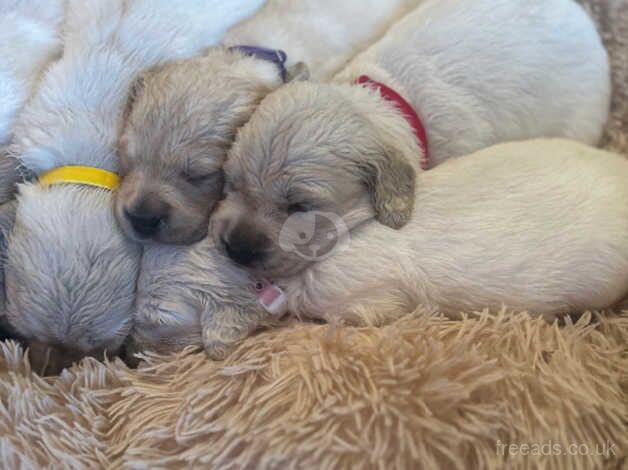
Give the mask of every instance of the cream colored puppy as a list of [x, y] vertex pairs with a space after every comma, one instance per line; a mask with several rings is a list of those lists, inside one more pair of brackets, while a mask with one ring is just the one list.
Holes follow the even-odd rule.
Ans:
[[216, 202], [222, 195], [223, 178], [221, 168], [237, 129], [245, 123], [264, 96], [287, 81], [301, 78], [309, 73], [313, 79], [328, 78], [354, 55], [378, 39], [393, 22], [419, 4], [422, 0], [300, 0], [269, 0], [257, 15], [232, 29], [225, 35], [224, 48], [210, 50], [206, 56], [182, 61], [152, 70], [143, 75], [132, 88], [129, 110], [120, 139], [120, 160], [123, 182], [116, 198], [116, 217], [125, 233], [135, 241], [190, 244], [206, 236], [209, 216]]
[[[247, 236], [260, 241], [251, 248], [262, 253], [251, 268], [252, 279], [272, 279], [282, 291], [286, 309], [296, 315], [333, 321], [382, 322], [422, 304], [453, 317], [464, 311], [506, 307], [552, 318], [557, 315], [604, 309], [617, 305], [628, 293], [628, 164], [625, 158], [567, 140], [537, 140], [494, 146], [463, 158], [450, 160], [431, 171], [419, 174], [412, 219], [400, 230], [394, 230], [378, 222], [377, 198], [390, 196], [390, 191], [379, 177], [366, 175], [362, 167], [339, 150], [337, 156], [323, 160], [261, 159], [252, 156], [266, 147], [259, 148], [259, 129], [265, 116], [257, 114], [242, 131], [225, 167], [229, 192], [212, 218], [214, 237], [223, 248], [246, 226]], [[297, 193], [317, 212], [285, 216], [286, 194]], [[327, 214], [340, 214], [345, 227], [326, 225]], [[345, 193], [347, 187], [353, 188], [354, 195], [348, 205], [336, 196]], [[334, 246], [325, 247], [328, 233], [334, 233]], [[305, 243], [289, 242], [301, 239], [307, 234]], [[308, 256], [318, 250], [319, 258]], [[251, 331], [251, 324], [241, 330]]]
[[80, 165], [89, 167], [90, 182], [71, 183], [72, 178], [57, 175], [57, 185], [29, 184], [20, 187], [15, 225], [9, 235], [6, 268], [7, 315], [12, 326], [30, 341], [33, 348], [38, 344], [57, 347], [60, 352], [53, 355], [67, 363], [84, 355], [116, 351], [130, 331], [141, 247], [123, 237], [114, 220], [111, 191], [96, 186], [105, 180], [114, 185], [117, 166], [115, 147], [120, 120], [131, 81], [143, 69], [170, 60], [189, 57], [218, 42], [228, 27], [254, 13], [263, 1], [151, 0], [69, 0], [64, 36], [64, 55], [46, 73], [37, 92], [20, 115], [12, 150], [25, 166], [41, 176], [54, 169]]
[[[225, 168], [229, 192], [211, 219], [217, 244], [206, 240], [186, 250], [168, 246], [158, 251], [163, 257], [147, 256], [138, 284], [138, 315], [134, 335], [139, 347], [168, 351], [188, 345], [204, 345], [211, 358], [220, 358], [244, 338], [260, 327], [271, 325], [287, 310], [298, 316], [357, 324], [382, 323], [424, 305], [456, 318], [460, 312], [507, 307], [548, 317], [610, 307], [628, 294], [628, 162], [624, 158], [567, 140], [540, 140], [498, 145], [459, 159], [453, 159], [428, 172], [419, 173], [413, 219], [398, 231], [377, 222], [374, 200], [388, 191], [378, 178], [365, 186], [363, 168], [339, 154], [328, 161], [255, 162], [257, 127], [265, 116], [258, 115], [243, 129]], [[243, 226], [265, 246], [257, 268], [248, 272], [229, 262], [222, 242], [232, 238], [234, 228]], [[283, 216], [285, 190], [308, 196], [308, 204], [317, 204], [316, 212]], [[349, 208], [336, 195], [346, 193], [347, 186], [355, 192]], [[277, 286], [265, 283], [272, 278]]]

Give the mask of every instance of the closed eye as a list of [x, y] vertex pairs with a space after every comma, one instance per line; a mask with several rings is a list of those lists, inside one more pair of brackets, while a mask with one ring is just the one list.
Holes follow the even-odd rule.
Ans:
[[197, 174], [183, 173], [182, 177], [183, 176], [189, 183], [197, 185], [198, 184], [203, 184], [212, 181], [221, 175], [222, 171], [213, 171], [213, 172], [201, 174]]
[[309, 206], [304, 203], [295, 203], [288, 205], [287, 210], [287, 212], [291, 215], [297, 213], [301, 213], [310, 211], [311, 209]]

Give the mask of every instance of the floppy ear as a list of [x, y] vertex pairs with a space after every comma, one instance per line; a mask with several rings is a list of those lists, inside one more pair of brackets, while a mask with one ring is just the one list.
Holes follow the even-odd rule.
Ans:
[[[126, 101], [122, 114], [118, 122], [117, 137], [117, 147], [116, 149], [118, 154], [126, 154], [127, 141], [125, 137], [124, 131], [127, 126], [129, 118], [138, 99], [144, 91], [147, 74], [153, 69], [143, 72], [135, 78], [128, 89]], [[122, 171], [122, 166], [119, 160], [119, 170]]]
[[307, 64], [303, 62], [298, 62], [292, 66], [287, 69], [287, 82], [298, 81], [307, 81], [310, 77], [310, 73], [309, 68]]
[[408, 223], [413, 213], [415, 197], [416, 173], [414, 169], [397, 150], [387, 149], [379, 156], [367, 161], [365, 166], [366, 178], [377, 220], [384, 225], [395, 229], [399, 229]]
[[144, 90], [145, 86], [146, 73], [142, 73], [134, 79], [129, 88], [127, 95], [127, 99], [124, 108], [121, 121], [122, 124], [121, 127], [126, 123], [138, 98]]

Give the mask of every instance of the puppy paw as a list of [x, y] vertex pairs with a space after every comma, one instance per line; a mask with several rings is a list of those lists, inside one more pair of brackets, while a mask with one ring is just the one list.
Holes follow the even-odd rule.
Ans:
[[235, 326], [226, 326], [222, 328], [206, 329], [203, 333], [203, 343], [206, 353], [211, 360], [224, 360], [231, 352], [235, 350], [239, 343], [245, 339], [249, 334], [250, 330], [246, 327], [242, 328]]
[[219, 340], [214, 342], [206, 343], [204, 346], [205, 351], [210, 360], [219, 361], [226, 359], [227, 356], [235, 349], [236, 343], [229, 344], [220, 342]]

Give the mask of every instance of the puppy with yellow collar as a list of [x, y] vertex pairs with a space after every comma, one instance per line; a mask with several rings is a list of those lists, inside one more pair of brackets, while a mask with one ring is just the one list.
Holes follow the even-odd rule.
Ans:
[[69, 0], [64, 35], [64, 55], [45, 74], [38, 90], [19, 117], [11, 150], [23, 165], [40, 177], [40, 182], [20, 186], [15, 224], [9, 235], [6, 268], [7, 314], [11, 325], [42, 355], [33, 359], [45, 361], [47, 346], [53, 346], [62, 366], [81, 356], [117, 351], [131, 329], [136, 281], [142, 248], [125, 237], [117, 227], [112, 208], [112, 191], [117, 185], [116, 139], [130, 84], [142, 70], [172, 60], [189, 57], [218, 42], [228, 27], [253, 13], [263, 4], [263, 0], [185, 0], [174, 2], [167, 0]]

